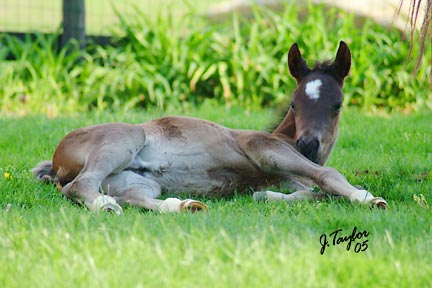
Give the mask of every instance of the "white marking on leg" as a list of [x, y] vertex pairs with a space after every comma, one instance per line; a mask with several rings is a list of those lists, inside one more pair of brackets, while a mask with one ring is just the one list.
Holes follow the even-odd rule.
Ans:
[[363, 190], [357, 190], [357, 191], [349, 196], [347, 197], [352, 201], [357, 201], [361, 203], [367, 203], [373, 199], [374, 197], [369, 191]]
[[320, 79], [316, 79], [312, 81], [311, 81], [306, 84], [305, 91], [306, 95], [312, 100], [318, 100], [320, 96], [320, 89], [318, 89], [322, 86], [322, 82]]
[[106, 195], [102, 195], [97, 198], [94, 201], [92, 206], [92, 210], [97, 211], [105, 210], [108, 211], [112, 211], [119, 216], [122, 212], [122, 207], [118, 205], [116, 201], [113, 197]]
[[159, 207], [159, 211], [162, 213], [175, 212], [180, 212], [181, 210], [181, 200], [180, 200], [176, 198], [168, 198], [164, 200]]

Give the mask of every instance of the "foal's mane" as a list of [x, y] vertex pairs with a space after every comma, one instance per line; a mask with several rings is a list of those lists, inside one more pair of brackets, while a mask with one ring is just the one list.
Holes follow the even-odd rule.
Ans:
[[332, 73], [331, 65], [334, 63], [330, 60], [325, 60], [323, 61], [316, 61], [315, 64], [309, 73], [311, 72], [315, 72], [319, 71], [327, 73]]

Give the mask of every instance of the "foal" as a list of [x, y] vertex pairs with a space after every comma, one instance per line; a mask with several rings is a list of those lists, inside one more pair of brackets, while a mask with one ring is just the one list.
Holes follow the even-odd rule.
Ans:
[[[268, 191], [253, 193], [256, 200], [278, 200], [289, 201], [301, 199], [320, 199], [327, 194], [342, 196], [350, 200], [385, 208], [387, 204], [384, 199], [374, 196], [366, 190], [360, 190], [350, 185], [344, 177], [334, 169], [321, 166], [326, 161], [337, 138], [338, 121], [342, 100], [343, 81], [350, 69], [351, 57], [348, 46], [341, 41], [334, 63], [323, 63], [310, 70], [295, 43], [288, 52], [288, 64], [290, 72], [297, 81], [290, 109], [281, 124], [271, 133], [255, 131], [229, 129], [205, 120], [183, 117], [166, 117], [135, 125], [120, 123], [111, 123], [77, 129], [66, 136], [57, 147], [52, 160], [39, 163], [32, 171], [40, 179], [57, 183], [65, 196], [93, 210], [106, 210], [121, 214], [124, 203], [160, 212], [178, 212], [184, 210], [207, 210], [207, 206], [201, 202], [188, 199], [183, 201], [176, 198], [156, 199], [164, 192], [171, 194], [186, 192], [204, 196], [232, 196], [234, 192], [255, 191], [287, 180], [299, 191], [289, 194]], [[314, 193], [310, 188], [315, 183], [324, 192]], [[106, 195], [100, 193], [100, 187]]]

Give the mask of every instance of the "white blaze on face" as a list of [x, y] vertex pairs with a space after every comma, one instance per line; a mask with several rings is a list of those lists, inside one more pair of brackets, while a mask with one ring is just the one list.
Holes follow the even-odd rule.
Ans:
[[308, 82], [305, 87], [305, 92], [308, 97], [312, 100], [318, 100], [320, 96], [320, 89], [319, 89], [322, 84], [322, 81], [319, 79], [315, 79], [315, 80]]

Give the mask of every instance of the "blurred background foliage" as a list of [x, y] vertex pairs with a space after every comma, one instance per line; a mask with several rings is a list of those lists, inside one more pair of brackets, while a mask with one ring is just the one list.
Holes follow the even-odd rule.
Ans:
[[[78, 113], [91, 110], [110, 110], [157, 107], [162, 110], [180, 110], [207, 102], [222, 104], [228, 107], [238, 104], [247, 108], [288, 106], [290, 95], [296, 85], [287, 68], [287, 51], [294, 42], [298, 44], [309, 66], [317, 60], [333, 59], [340, 40], [345, 41], [351, 49], [353, 62], [350, 74], [345, 83], [345, 106], [356, 106], [367, 111], [431, 112], [432, 108], [431, 75], [432, 48], [428, 47], [417, 72], [413, 73], [414, 64], [407, 61], [410, 49], [410, 43], [404, 34], [395, 29], [385, 28], [368, 19], [358, 20], [352, 14], [333, 8], [310, 4], [305, 11], [299, 11], [296, 5], [286, 5], [277, 11], [255, 6], [248, 15], [232, 14], [218, 19], [200, 16], [192, 11], [181, 16], [172, 17], [169, 12], [150, 17], [138, 9], [133, 16], [117, 13], [119, 23], [112, 31], [113, 45], [101, 46], [89, 43], [85, 49], [78, 49], [78, 44], [72, 42], [64, 48], [58, 48], [59, 32], [51, 35], [41, 34], [20, 40], [7, 34], [0, 34], [0, 114], [9, 115], [46, 114], [50, 116]], [[14, 61], [6, 60], [7, 55], [13, 54]], [[414, 46], [413, 56], [418, 52]]]

